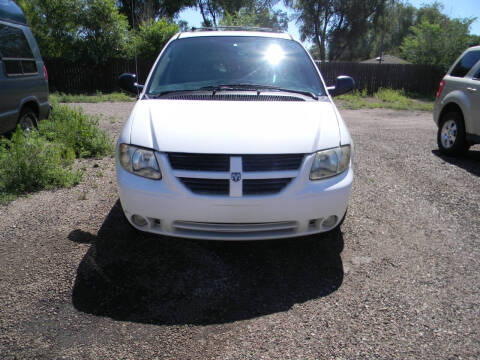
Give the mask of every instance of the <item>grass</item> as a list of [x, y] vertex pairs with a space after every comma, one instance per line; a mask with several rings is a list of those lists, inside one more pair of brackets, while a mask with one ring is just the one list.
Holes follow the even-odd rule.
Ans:
[[433, 100], [414, 94], [407, 93], [401, 90], [397, 90], [381, 88], [372, 96], [368, 96], [366, 90], [358, 91], [351, 94], [342, 95], [337, 98], [340, 102], [341, 106], [347, 109], [358, 109], [367, 108], [372, 109], [379, 108], [383, 108], [399, 110], [406, 110], [433, 111]]
[[48, 120], [44, 120], [39, 123], [39, 131], [34, 131], [28, 134], [23, 133], [19, 128], [12, 134], [11, 138], [0, 138], [0, 203], [7, 203], [22, 195], [40, 190], [74, 186], [80, 182], [84, 169], [75, 170], [73, 165], [76, 158], [96, 158], [113, 154], [113, 143], [106, 132], [98, 127], [98, 119], [84, 114], [81, 110], [71, 108], [65, 105], [55, 104]]
[[73, 108], [65, 105], [57, 104], [54, 107], [48, 120], [39, 122], [39, 132], [50, 141], [54, 142], [61, 143], [67, 148], [74, 152], [77, 158], [100, 157], [113, 153], [113, 145], [106, 131], [98, 128], [98, 118], [85, 115], [81, 109]]
[[97, 92], [94, 94], [68, 94], [55, 92], [50, 94], [50, 100], [54, 103], [89, 103], [112, 102], [128, 102], [135, 101], [135, 98], [120, 92], [115, 92], [107, 94], [103, 94], [102, 92]]

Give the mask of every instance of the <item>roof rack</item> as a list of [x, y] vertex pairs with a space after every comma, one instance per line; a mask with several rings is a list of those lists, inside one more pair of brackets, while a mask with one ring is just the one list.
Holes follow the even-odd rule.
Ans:
[[247, 26], [218, 26], [216, 27], [193, 27], [189, 30], [192, 32], [199, 31], [248, 31], [265, 32], [269, 32], [282, 33], [284, 32], [280, 30], [276, 30], [272, 28], [253, 27]]

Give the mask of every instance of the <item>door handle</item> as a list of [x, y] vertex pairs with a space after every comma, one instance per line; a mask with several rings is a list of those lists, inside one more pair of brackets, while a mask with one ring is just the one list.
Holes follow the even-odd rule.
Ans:
[[467, 90], [471, 92], [477, 92], [477, 89], [476, 88], [468, 87], [467, 86]]

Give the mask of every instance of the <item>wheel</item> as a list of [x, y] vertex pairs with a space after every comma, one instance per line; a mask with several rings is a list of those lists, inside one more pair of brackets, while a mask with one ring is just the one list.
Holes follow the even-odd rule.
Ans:
[[442, 116], [438, 130], [437, 141], [440, 152], [447, 155], [459, 155], [467, 151], [469, 147], [466, 138], [465, 128], [462, 116], [457, 112], [448, 112]]
[[29, 132], [36, 129], [37, 127], [37, 123], [38, 119], [36, 114], [31, 108], [27, 107], [25, 107], [22, 111], [19, 118], [18, 123], [23, 131], [25, 132]]

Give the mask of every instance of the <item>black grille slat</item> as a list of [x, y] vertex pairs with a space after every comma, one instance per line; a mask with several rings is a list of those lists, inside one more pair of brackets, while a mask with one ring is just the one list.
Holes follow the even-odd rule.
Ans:
[[208, 94], [202, 94], [180, 95], [171, 94], [162, 96], [161, 99], [176, 100], [187, 100], [220, 101], [260, 101], [264, 102], [279, 101], [293, 101], [297, 102], [306, 100], [301, 97], [292, 96], [270, 95], [259, 95], [237, 94], [218, 94], [214, 95]]
[[197, 194], [220, 195], [229, 195], [229, 179], [210, 179], [188, 178], [179, 178], [182, 183], [193, 192]]
[[272, 171], [293, 170], [297, 170], [300, 166], [304, 156], [303, 154], [276, 154], [274, 155], [245, 155], [242, 157], [243, 167], [243, 171], [251, 172], [258, 171]]
[[281, 179], [248, 179], [243, 181], [243, 195], [261, 195], [274, 194], [279, 192], [285, 188], [289, 184], [292, 179], [290, 178], [283, 178]]
[[228, 172], [230, 167], [230, 159], [228, 155], [220, 154], [198, 154], [176, 153], [169, 153], [168, 156], [170, 163], [171, 167], [176, 170], [206, 171], [219, 171]]

